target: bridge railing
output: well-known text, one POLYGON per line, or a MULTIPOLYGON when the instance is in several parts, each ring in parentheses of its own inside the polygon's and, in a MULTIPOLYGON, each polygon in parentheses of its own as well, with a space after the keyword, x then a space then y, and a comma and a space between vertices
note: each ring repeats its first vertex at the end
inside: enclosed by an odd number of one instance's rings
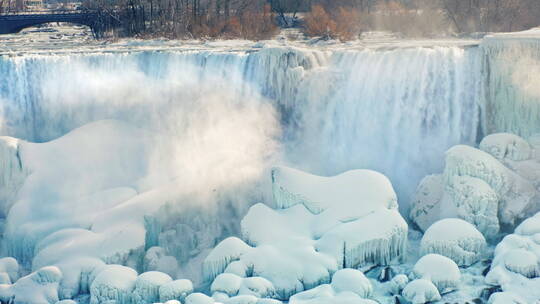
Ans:
POLYGON ((28 11, 8 12, 0 13, 0 17, 3 16, 18 16, 39 15, 70 15, 83 14, 87 14, 98 13, 96 12, 98 11, 81 9, 82 10, 54 10, 32 11, 28 11))

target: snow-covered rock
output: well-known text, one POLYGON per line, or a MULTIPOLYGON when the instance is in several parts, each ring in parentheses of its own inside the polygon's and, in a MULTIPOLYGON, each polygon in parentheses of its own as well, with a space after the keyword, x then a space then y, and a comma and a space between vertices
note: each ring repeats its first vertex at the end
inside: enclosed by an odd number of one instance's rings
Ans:
POLYGON ((141 274, 137 277, 134 290, 132 294, 132 304, 141 304, 154 303, 160 301, 160 287, 172 281, 171 277, 165 273, 154 271, 150 271, 141 274))
POLYGON ((432 282, 426 279, 416 279, 406 285, 406 286, 403 290, 403 297, 408 301, 413 304, 423 304, 425 303, 438 301, 442 298, 437 288, 432 282))
POLYGON ((185 298, 185 304, 211 304, 215 303, 214 299, 202 293, 192 293, 185 298))
POLYGON ((182 304, 187 296, 193 292, 193 285, 191 281, 186 279, 182 279, 178 280, 175 280, 164 284, 160 286, 159 290, 159 294, 160 302, 164 303, 171 300, 179 300, 182 304))
POLYGON ((362 272, 352 269, 342 269, 335 273, 330 284, 323 284, 313 289, 302 292, 292 296, 289 302, 291 304, 312 304, 335 303, 343 303, 360 304, 377 303, 369 299, 372 295, 372 285, 362 272))
MULTIPOLYGON (((494 253, 494 258, 489 272, 486 277, 486 283, 496 286, 500 286, 504 293, 498 296, 502 299, 496 303, 502 303, 506 299, 515 298, 517 299, 522 298, 524 303, 533 303, 540 300, 540 212, 535 215, 527 219, 516 228, 513 234, 507 235, 496 247, 494 253)), ((522 300, 515 300, 516 303, 522 300)))
POLYGON ((410 275, 411 279, 424 279, 432 282, 437 288, 440 294, 443 294, 458 289, 460 282, 461 274, 458 266, 454 261, 444 256, 437 254, 428 254, 419 259, 415 265, 410 275))
POLYGON ((397 295, 401 294, 401 293, 405 287, 409 282, 409 280, 407 276, 403 274, 399 274, 394 277, 390 282, 390 291, 393 295, 397 295))
POLYGON ((118 304, 130 304, 132 300, 132 295, 137 279, 137 272, 131 268, 119 265, 108 265, 105 269, 100 272, 92 283, 90 289, 90 296, 91 294, 90 303, 93 304, 97 304, 112 301, 116 302, 118 304))
POLYGON ((473 225, 463 220, 455 218, 450 218, 437 221, 427 229, 420 243, 422 255, 433 253, 439 254, 448 257, 461 266, 468 266, 478 261, 483 255, 487 245, 484 237, 473 225))
POLYGON ((227 294, 230 297, 237 295, 241 287, 243 278, 233 274, 228 273, 224 273, 217 276, 211 285, 211 292, 214 293, 219 292, 227 294))
POLYGON ((59 301, 58 290, 59 284, 62 278, 62 272, 56 267, 50 266, 39 269, 39 270, 21 278, 12 285, 4 284, 0 285, 0 300, 4 303, 11 302, 25 304, 53 304, 59 301))
POLYGON ((255 296, 259 298, 271 298, 275 297, 275 289, 272 283, 266 279, 261 277, 249 277, 243 279, 238 293, 241 295, 251 295, 255 296))
MULTIPOLYGON (((386 264, 400 259, 405 251, 407 232, 407 225, 397 210, 397 198, 388 179, 382 175, 373 171, 365 170, 350 171, 338 176, 329 178, 311 175, 297 170, 281 167, 272 171, 273 190, 275 202, 278 209, 274 210, 263 204, 253 205, 241 223, 242 233, 244 241, 236 238, 230 238, 223 241, 208 255, 203 266, 205 277, 210 281, 223 272, 234 274, 238 277, 257 276, 264 278, 272 283, 279 299, 286 300, 293 294, 330 282, 331 275, 341 267, 353 268, 369 264, 386 264)), ((219 291, 228 294, 227 290, 219 291)))
POLYGON ((536 147, 520 137, 510 134, 505 133, 488 135, 480 144, 480 149, 462 145, 454 146, 447 151, 444 171, 442 175, 426 176, 418 187, 411 207, 410 218, 414 224, 424 231, 435 222, 440 219, 453 217, 460 218, 472 224, 489 240, 494 240, 501 229, 507 230, 512 229, 524 219, 540 209, 540 205, 538 201, 540 176, 540 159, 535 157, 536 147))

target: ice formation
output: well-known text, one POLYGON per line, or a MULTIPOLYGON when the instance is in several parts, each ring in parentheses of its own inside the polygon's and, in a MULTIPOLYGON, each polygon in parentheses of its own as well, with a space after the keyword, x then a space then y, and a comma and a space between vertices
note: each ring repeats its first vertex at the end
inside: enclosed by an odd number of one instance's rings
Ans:
POLYGON ((440 294, 443 294, 458 289, 460 282, 461 274, 458 266, 454 261, 444 256, 436 254, 428 254, 419 259, 415 265, 410 275, 411 279, 424 279, 432 282, 437 288, 440 294))
POLYGON ((403 297, 408 301, 413 304, 422 304, 430 302, 435 302, 440 300, 441 296, 437 288, 431 281, 424 279, 417 279, 407 284, 403 290, 403 297))
MULTIPOLYGON (((292 169, 281 167, 272 170, 273 193, 277 210, 272 209, 263 204, 253 205, 242 221, 241 225, 244 242, 236 238, 226 239, 211 252, 204 263, 205 277, 215 283, 224 280, 235 290, 242 276, 259 276, 271 282, 275 288, 277 298, 285 300, 294 294, 330 282, 332 274, 341 268, 356 267, 371 264, 386 264, 396 259, 400 259, 405 249, 407 233, 407 226, 397 210, 397 198, 387 177, 373 171, 365 170, 350 171, 336 177, 329 178, 316 176, 292 169), (217 276, 224 271, 229 273, 217 276), (372 229, 375 225, 379 229, 372 229)), ((230 293, 225 287, 221 292, 230 293)))
POLYGON ((10 284, 14 283, 18 280, 20 275, 19 272, 19 265, 16 259, 15 259, 11 257, 0 258, 0 272, 3 276, 4 280, 1 284, 10 284))
POLYGON ((159 292, 162 286, 173 281, 170 276, 164 273, 155 271, 150 271, 141 274, 137 278, 135 282, 135 287, 132 294, 132 304, 139 304, 154 303, 160 301, 160 296, 159 292))
POLYGON ((471 224, 463 220, 455 218, 449 218, 437 221, 426 230, 422 238, 420 251, 424 255, 431 253, 439 254, 450 258, 460 266, 468 266, 476 262, 483 257, 487 246, 484 236, 471 224))
POLYGON ((143 263, 143 271, 157 271, 161 272, 166 273, 172 277, 176 277, 178 270, 178 263, 175 257, 166 254, 166 250, 161 247, 156 246, 149 248, 146 252, 143 263))
POLYGON ((4 303, 32 303, 54 304, 59 301, 58 292, 59 284, 62 278, 62 273, 57 267, 49 266, 40 269, 33 273, 21 278, 13 284, 0 284, 0 300, 4 303))
POLYGON ((399 274, 394 277, 390 282, 390 290, 391 294, 396 295, 400 295, 403 290, 405 287, 409 282, 409 281, 408 277, 404 274, 399 274))
POLYGON ((528 303, 519 296, 515 294, 504 292, 498 292, 493 294, 492 294, 489 299, 488 304, 526 304, 528 303))
POLYGON ((480 149, 462 145, 453 147, 447 151, 446 163, 443 175, 427 176, 420 184, 413 200, 410 218, 424 232, 432 223, 443 218, 454 217, 460 218, 474 225, 487 239, 494 239, 501 229, 507 230, 513 228, 525 218, 540 208, 536 198, 539 194, 537 189, 539 177, 540 160, 534 156, 535 146, 515 135, 503 133, 488 135, 480 144, 480 149))
MULTIPOLYGON (((496 286, 500 286, 505 295, 498 296, 504 299, 513 297, 517 299, 523 298, 525 303, 533 303, 540 300, 540 213, 537 214, 527 219, 516 228, 513 234, 508 235, 495 247, 494 258, 490 270, 486 277, 486 283, 496 286)), ((502 303, 503 300, 498 300, 502 303)))

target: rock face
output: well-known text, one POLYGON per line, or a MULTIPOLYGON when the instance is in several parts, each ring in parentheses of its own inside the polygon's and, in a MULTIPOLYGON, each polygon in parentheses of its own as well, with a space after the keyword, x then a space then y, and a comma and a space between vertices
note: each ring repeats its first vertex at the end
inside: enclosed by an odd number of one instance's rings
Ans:
POLYGON ((496 286, 500 286, 504 292, 494 298, 495 294, 490 298, 490 303, 503 303, 505 299, 516 299, 507 303, 533 303, 540 298, 540 212, 536 215, 526 220, 515 229, 514 233, 506 236, 497 246, 494 253, 494 258, 489 272, 486 277, 486 283, 496 286))
POLYGON ((448 257, 461 266, 468 266, 478 261, 483 255, 487 245, 484 236, 471 224, 463 220, 455 218, 447 218, 439 221, 430 226, 426 231, 421 241, 421 254, 436 253, 448 257))
POLYGON ((278 209, 274 210, 263 204, 258 204, 252 207, 241 223, 243 239, 229 238, 220 243, 208 256, 204 263, 204 275, 208 281, 212 281, 222 273, 230 273, 240 277, 261 277, 272 283, 278 299, 286 300, 293 294, 330 282, 333 273, 342 268, 354 268, 368 264, 386 264, 396 259, 400 259, 405 251, 408 226, 398 212, 397 198, 390 183, 386 177, 373 171, 365 170, 350 171, 331 178, 316 176, 292 169, 282 167, 273 169, 272 175, 274 202, 278 209))
POLYGON ((524 219, 540 209, 539 183, 540 179, 540 158, 537 152, 538 147, 515 135, 504 133, 488 135, 480 144, 479 149, 460 145, 447 150, 445 169, 442 175, 436 175, 425 177, 417 189, 410 213, 410 220, 423 231, 439 219, 453 217, 460 218, 472 224, 488 239, 494 239, 501 230, 511 230, 524 219))

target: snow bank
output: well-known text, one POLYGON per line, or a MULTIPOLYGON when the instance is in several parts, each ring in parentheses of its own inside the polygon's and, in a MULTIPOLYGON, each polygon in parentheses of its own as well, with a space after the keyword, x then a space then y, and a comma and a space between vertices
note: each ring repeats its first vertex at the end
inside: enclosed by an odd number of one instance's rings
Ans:
POLYGON ((119 304, 131 304, 133 290, 134 290, 137 279, 137 272, 131 268, 119 265, 108 265, 105 269, 98 274, 92 283, 90 289, 90 296, 91 294, 90 303, 92 304, 96 304, 113 301, 119 304))
MULTIPOLYGON (((515 299, 523 298, 523 303, 533 303, 540 300, 540 212, 535 215, 527 219, 516 228, 513 234, 508 235, 495 247, 494 258, 490 270, 486 277, 486 283, 496 286, 500 286, 504 293, 498 296, 502 299, 498 301, 502 304, 504 299, 517 298, 515 299)), ((513 301, 517 303, 522 303, 517 300, 513 301)))
POLYGON ((458 289, 460 282, 461 274, 459 268, 455 262, 444 256, 436 254, 428 254, 419 259, 415 265, 410 275, 411 279, 424 279, 432 282, 437 288, 440 294, 443 294, 458 289))
POLYGON ((453 147, 447 151, 444 175, 428 176, 422 181, 417 189, 409 217, 424 232, 431 224, 439 219, 451 217, 460 218, 474 225, 486 238, 491 240, 495 239, 500 230, 512 229, 524 219, 540 209, 540 205, 536 199, 539 194, 537 189, 540 178, 540 160, 534 157, 534 147, 522 138, 511 134, 504 133, 488 135, 480 144, 480 149, 461 145, 453 147))
MULTIPOLYGON (((398 211, 396 196, 388 179, 379 173, 367 170, 350 171, 336 177, 324 177, 316 176, 292 169, 282 167, 272 170, 273 192, 277 211, 262 204, 253 205, 240 224, 244 241, 234 238, 226 239, 211 252, 205 261, 204 266, 205 277, 211 280, 221 272, 226 272, 231 284, 235 281, 235 291, 240 277, 260 276, 271 282, 279 299, 286 300, 293 294, 330 282, 331 277, 340 267, 353 268, 370 264, 387 264, 394 260, 399 260, 405 251, 408 227, 398 211)), ((215 290, 229 295, 229 289, 219 290, 215 290)))
POLYGON ((313 304, 336 303, 349 303, 360 304, 377 303, 368 299, 372 296, 372 285, 362 272, 352 269, 343 269, 338 271, 333 275, 331 284, 323 284, 313 289, 302 292, 292 296, 289 301, 290 304, 313 304))
POLYGON ((19 279, 18 281, 11 285, 7 284, 0 285, 0 300, 4 303, 12 302, 17 303, 28 303, 32 304, 43 303, 53 304, 59 302, 58 290, 59 284, 62 278, 62 272, 56 267, 50 266, 42 268, 37 271, 19 279))
POLYGON ((417 279, 407 284, 403 291, 403 297, 408 301, 413 304, 423 304, 425 303, 439 301, 441 297, 437 288, 431 281, 424 279, 417 279))
POLYGON ((483 256, 487 246, 486 241, 482 234, 471 224, 463 220, 454 218, 449 218, 438 221, 429 227, 422 238, 420 245, 420 250, 423 255, 434 253, 448 257, 461 266, 468 266, 478 261, 483 256))

